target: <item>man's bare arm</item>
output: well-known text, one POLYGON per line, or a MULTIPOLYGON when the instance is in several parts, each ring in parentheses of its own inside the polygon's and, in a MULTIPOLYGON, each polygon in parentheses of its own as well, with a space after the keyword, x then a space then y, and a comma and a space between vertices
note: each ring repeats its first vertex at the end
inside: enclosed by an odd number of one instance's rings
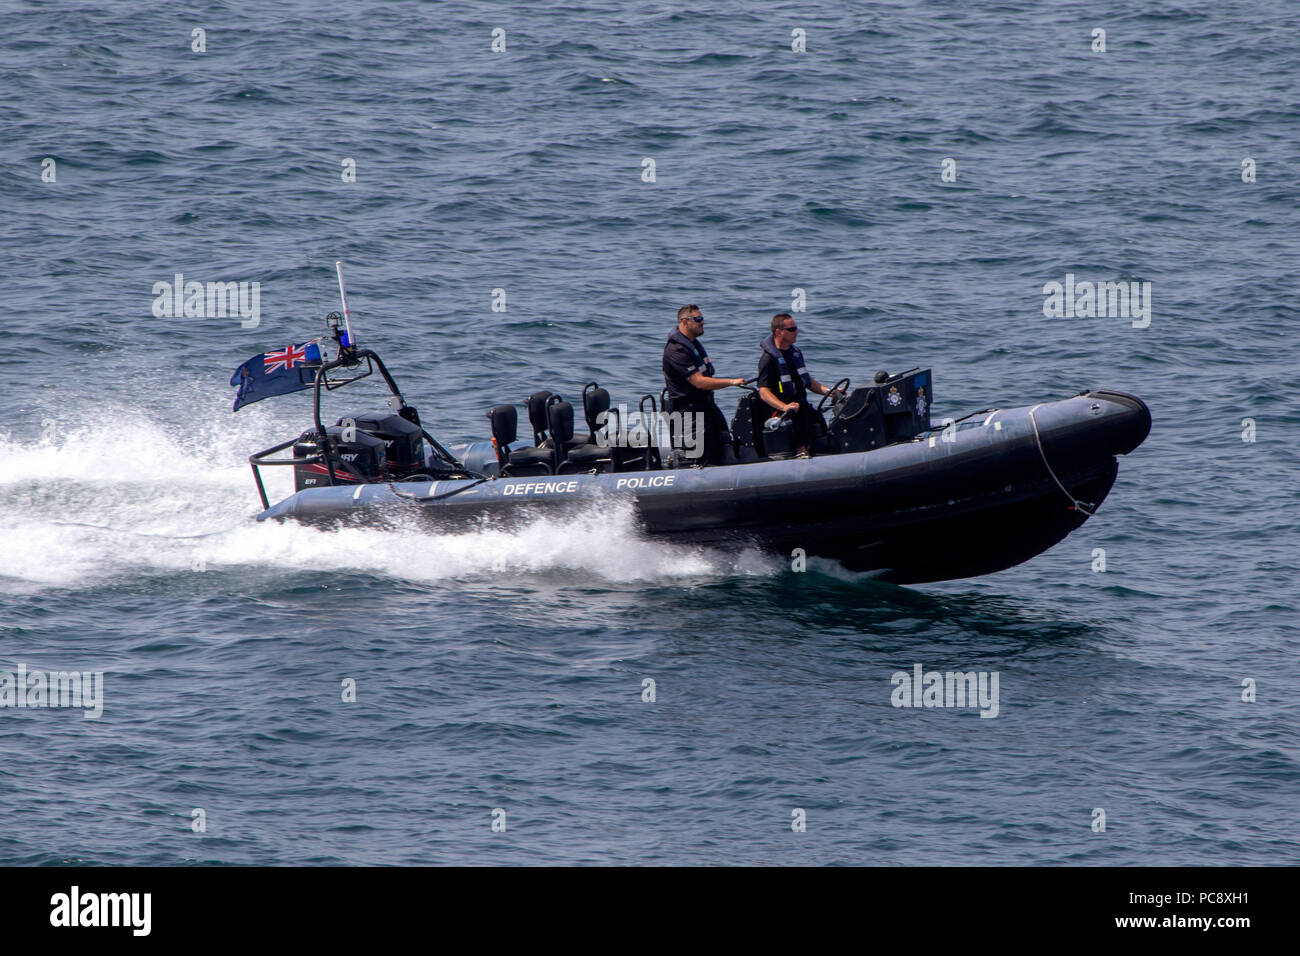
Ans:
POLYGON ((733 386, 744 385, 744 378, 712 378, 697 371, 689 376, 687 380, 694 388, 711 391, 733 386))
POLYGON ((787 403, 783 401, 770 389, 766 387, 759 387, 759 394, 761 399, 768 405, 777 411, 784 412, 798 407, 798 403, 787 403))

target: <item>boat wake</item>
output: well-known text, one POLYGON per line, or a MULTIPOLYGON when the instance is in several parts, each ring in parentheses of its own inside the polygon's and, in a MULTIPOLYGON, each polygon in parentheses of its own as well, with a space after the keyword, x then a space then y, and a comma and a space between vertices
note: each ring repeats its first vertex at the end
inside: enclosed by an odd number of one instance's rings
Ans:
MULTIPOLYGON (((784 562, 752 552, 734 553, 648 541, 637 535, 629 502, 609 502, 572 519, 543 518, 511 529, 472 528, 458 533, 437 533, 413 520, 383 529, 370 527, 317 528, 289 522, 256 522, 257 501, 246 460, 247 448, 263 443, 270 423, 253 416, 232 425, 225 405, 183 425, 163 422, 140 410, 95 415, 101 425, 47 422, 42 433, 25 439, 0 435, 0 590, 9 592, 127 585, 140 580, 194 572, 219 573, 240 569, 277 572, 350 571, 415 583, 488 576, 557 574, 598 584, 641 583, 671 585, 738 575, 772 575, 788 567, 784 562)), ((268 492, 276 498, 292 493, 292 476, 283 468, 267 475, 268 492)))

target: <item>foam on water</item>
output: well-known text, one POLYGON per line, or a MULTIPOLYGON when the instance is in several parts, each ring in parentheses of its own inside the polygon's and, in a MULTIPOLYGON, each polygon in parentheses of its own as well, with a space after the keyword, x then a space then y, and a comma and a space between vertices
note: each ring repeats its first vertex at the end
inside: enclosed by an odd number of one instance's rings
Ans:
MULTIPOLYGON (((648 541, 638 535, 631 506, 610 503, 572 520, 541 519, 512 529, 473 529, 460 533, 434 533, 413 517, 389 528, 320 528, 289 522, 256 522, 257 502, 250 471, 243 463, 249 450, 267 444, 267 422, 216 420, 176 427, 140 411, 110 415, 111 424, 51 426, 31 441, 0 438, 0 589, 26 590, 34 586, 96 586, 146 574, 253 567, 292 570, 354 570, 402 580, 426 582, 473 575, 570 572, 604 582, 671 582, 727 574, 772 574, 782 563, 752 552, 740 555, 648 541)), ((263 469, 269 497, 275 501, 292 492, 290 469, 263 469)))
POLYGON ((412 581, 431 581, 482 574, 538 573, 562 571, 579 573, 600 582, 670 582, 729 573, 761 570, 765 564, 749 555, 740 561, 718 552, 666 545, 637 538, 630 508, 625 507, 587 514, 576 520, 541 519, 511 530, 477 529, 455 534, 430 532, 419 528, 414 519, 390 530, 367 528, 318 529, 291 523, 240 526, 199 544, 194 552, 210 569, 230 565, 263 565, 285 568, 355 570, 412 581))

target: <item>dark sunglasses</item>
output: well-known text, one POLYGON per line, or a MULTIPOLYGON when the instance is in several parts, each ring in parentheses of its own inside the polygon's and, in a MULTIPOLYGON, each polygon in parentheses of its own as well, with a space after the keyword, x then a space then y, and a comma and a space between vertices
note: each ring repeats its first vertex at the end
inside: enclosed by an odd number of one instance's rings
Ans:
POLYGON ((701 314, 700 316, 693 316, 687 317, 687 321, 693 321, 703 323, 704 318, 701 314))
POLYGON ((798 326, 793 326, 791 327, 782 327, 781 331, 788 332, 798 332, 799 330, 798 326))

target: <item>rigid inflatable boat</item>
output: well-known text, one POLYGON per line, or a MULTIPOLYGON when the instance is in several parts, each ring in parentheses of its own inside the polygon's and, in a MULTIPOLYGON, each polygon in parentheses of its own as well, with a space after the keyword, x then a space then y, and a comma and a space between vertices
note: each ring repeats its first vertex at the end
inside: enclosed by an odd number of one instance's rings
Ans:
POLYGON ((444 446, 425 430, 377 354, 354 346, 336 329, 337 355, 296 369, 302 388, 314 388, 314 427, 250 457, 263 510, 258 519, 293 519, 306 522, 381 521, 414 514, 436 528, 449 530, 588 511, 604 502, 631 504, 643 534, 671 542, 823 557, 900 584, 971 577, 1015 566, 1055 545, 1095 513, 1117 479, 1117 456, 1134 451, 1148 435, 1152 418, 1146 405, 1133 395, 1101 389, 1032 405, 984 410, 930 425, 933 380, 928 368, 876 377, 857 389, 843 379, 818 409, 819 425, 812 458, 793 458, 784 421, 773 417, 753 389, 745 389, 732 420, 725 464, 702 467, 688 456, 689 427, 663 428, 662 396, 643 395, 635 412, 612 409, 609 393, 594 382, 584 388, 580 407, 588 430, 575 438, 573 405, 552 392, 535 392, 526 402, 532 442, 518 442, 518 409, 502 404, 488 412, 492 439, 444 446), (390 409, 345 414, 328 426, 322 418, 321 395, 377 372, 390 390, 390 409), (259 470, 270 464, 294 468, 296 493, 271 506, 259 470), (272 458, 292 447, 292 457, 272 458))

